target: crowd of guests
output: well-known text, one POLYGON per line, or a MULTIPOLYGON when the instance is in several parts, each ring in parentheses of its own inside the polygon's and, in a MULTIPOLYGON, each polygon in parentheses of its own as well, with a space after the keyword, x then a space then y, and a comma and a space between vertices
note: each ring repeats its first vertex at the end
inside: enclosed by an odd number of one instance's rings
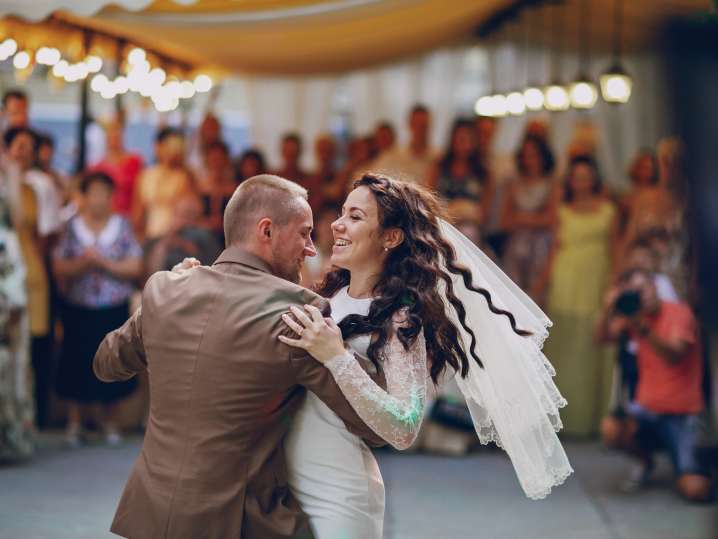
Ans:
MULTIPOLYGON (((697 454, 697 424, 708 398, 707 369, 699 321, 700 299, 692 273, 690 236, 684 224, 687 185, 682 172, 680 143, 672 138, 661 142, 656 150, 642 150, 629 166, 629 188, 618 192, 601 176, 592 140, 576 140, 562 156, 553 152, 547 123, 529 121, 513 156, 497 153, 493 147, 498 120, 484 117, 455 119, 445 149, 431 147, 431 111, 416 104, 407 117, 408 145, 399 145, 394 126, 382 121, 372 133, 343 142, 326 133, 314 140, 315 169, 303 169, 304 141, 296 132, 281 137, 281 166, 273 172, 307 187, 315 217, 317 255, 305 265, 305 285, 317 282, 328 269, 333 240, 330 228, 353 181, 367 170, 420 184, 439 192, 455 225, 484 250, 547 312, 555 324, 544 351, 556 368, 558 386, 570 404, 562 413, 565 435, 587 437, 601 433, 607 445, 629 451, 641 464, 632 485, 644 484, 653 468, 653 452, 665 448, 674 460, 680 492, 690 499, 706 498, 711 484, 697 454)), ((232 157, 218 118, 209 113, 190 139, 178 128, 164 127, 156 133, 153 165, 126 147, 122 118, 105 125, 106 155, 73 179, 52 169, 53 139, 29 127, 27 95, 13 90, 3 97, 4 144, 0 152, 0 315, 5 327, 0 347, 0 459, 28 456, 32 449, 33 424, 47 426, 50 391, 68 402, 66 440, 72 446, 83 444, 83 428, 90 412, 109 444, 122 439, 116 416, 118 404, 135 390, 136 382, 100 384, 91 372, 91 359, 102 336, 126 320, 133 295, 152 272, 169 268, 190 255, 209 265, 224 247, 222 214, 236 186, 249 177, 270 171, 261 149, 252 148, 232 157)), ((474 443, 468 435, 446 451, 462 452, 474 443)), ((425 446, 441 450, 441 439, 425 446)))

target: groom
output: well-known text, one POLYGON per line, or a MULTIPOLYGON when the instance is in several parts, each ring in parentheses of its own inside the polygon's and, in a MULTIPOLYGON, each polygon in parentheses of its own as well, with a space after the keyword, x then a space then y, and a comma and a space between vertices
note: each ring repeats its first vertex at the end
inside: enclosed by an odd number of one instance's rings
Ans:
POLYGON ((292 305, 313 304, 328 313, 328 302, 297 284, 304 258, 316 254, 311 238, 313 222, 305 188, 277 176, 261 175, 247 180, 236 190, 225 211, 224 227, 227 246, 214 265, 177 273, 159 272, 152 276, 144 289, 141 308, 119 329, 106 336, 93 359, 96 376, 107 382, 128 379, 144 369, 149 373, 151 407, 144 444, 127 483, 110 530, 130 539, 275 539, 309 532, 305 517, 288 488, 282 442, 307 388, 315 393, 344 420, 349 430, 378 446, 385 443, 363 424, 345 399, 328 371, 312 358, 282 344, 277 337, 286 331, 280 316, 292 305))

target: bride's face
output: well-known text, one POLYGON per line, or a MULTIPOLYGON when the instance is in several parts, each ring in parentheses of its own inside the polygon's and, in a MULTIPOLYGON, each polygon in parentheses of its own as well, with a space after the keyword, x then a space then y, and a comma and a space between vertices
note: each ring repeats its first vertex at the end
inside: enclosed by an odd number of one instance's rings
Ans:
POLYGON ((371 271, 373 267, 377 273, 381 271, 386 254, 384 250, 384 241, 379 225, 378 206, 373 194, 369 188, 362 186, 352 191, 348 196, 342 208, 342 215, 332 225, 334 244, 332 249, 331 264, 350 271, 371 271))

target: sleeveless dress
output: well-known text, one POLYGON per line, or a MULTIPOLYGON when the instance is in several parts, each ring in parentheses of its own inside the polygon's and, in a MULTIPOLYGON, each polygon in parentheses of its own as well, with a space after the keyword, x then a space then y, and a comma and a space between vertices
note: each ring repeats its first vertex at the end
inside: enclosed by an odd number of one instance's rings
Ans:
MULTIPOLYGON (((361 439, 348 431, 340 418, 312 392, 308 392, 304 403, 295 418, 285 444, 289 485, 304 511, 308 516, 316 539, 380 539, 382 535, 385 504, 385 495, 382 477, 377 463, 371 451, 361 439)), ((367 314, 372 300, 350 298, 346 288, 341 290, 331 299, 332 317, 337 323, 349 314, 367 314)), ((347 342, 349 350, 365 359, 370 340, 369 336, 362 336, 347 342)))
POLYGON ((601 309, 605 290, 609 282, 610 268, 610 233, 616 210, 611 202, 604 201, 595 212, 579 213, 566 205, 559 209, 558 249, 554 260, 548 294, 548 314, 555 325, 545 345, 545 354, 551 358, 556 371, 556 384, 570 405, 562 413, 565 434, 577 436, 589 436, 597 433, 600 420, 608 411, 613 373, 613 359, 609 349, 596 345, 593 338, 596 319, 601 309))

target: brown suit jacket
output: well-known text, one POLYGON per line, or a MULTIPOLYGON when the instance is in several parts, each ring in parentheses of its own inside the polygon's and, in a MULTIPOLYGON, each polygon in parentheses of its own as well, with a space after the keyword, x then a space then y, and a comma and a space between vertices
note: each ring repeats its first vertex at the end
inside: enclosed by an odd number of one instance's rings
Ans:
POLYGON ((142 450, 129 477, 111 528, 114 533, 134 539, 273 539, 308 533, 306 518, 288 488, 282 442, 307 388, 314 392, 344 420, 349 430, 378 446, 384 443, 359 419, 334 382, 329 371, 303 351, 283 345, 276 336, 289 333, 280 316, 291 305, 314 304, 328 313, 328 301, 305 289, 271 274, 267 263, 236 247, 225 250, 212 267, 201 267, 181 273, 160 272, 153 275, 143 291, 142 306, 123 327, 107 335, 97 351, 93 365, 97 377, 105 381, 127 380, 141 370, 148 370, 151 401, 149 419, 142 450))

